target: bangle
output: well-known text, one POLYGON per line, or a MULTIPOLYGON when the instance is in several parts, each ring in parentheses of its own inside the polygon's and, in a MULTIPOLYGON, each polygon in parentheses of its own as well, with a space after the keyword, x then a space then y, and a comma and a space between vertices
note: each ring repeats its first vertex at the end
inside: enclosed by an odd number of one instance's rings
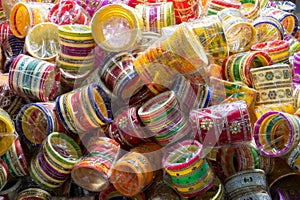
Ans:
POLYGON ((225 1, 217 0, 213 0, 208 2, 208 11, 207 15, 215 15, 220 11, 226 8, 233 8, 238 9, 240 10, 242 6, 241 2, 237 1, 225 1))
POLYGON ((279 112, 273 111, 269 111, 261 116, 256 122, 254 126, 254 136, 255 142, 259 151, 265 155, 272 157, 276 157, 283 156, 287 155, 298 143, 298 130, 300 126, 299 120, 296 116, 286 113, 279 112), (289 135, 285 135, 282 128, 289 131, 289 135), (283 139, 283 133, 285 136, 283 139))
POLYGON ((250 118, 247 107, 246 103, 243 101, 238 101, 236 102, 228 103, 210 107, 202 110, 199 109, 191 111, 190 116, 190 120, 195 136, 199 138, 200 142, 206 145, 211 147, 215 146, 220 146, 236 144, 252 140, 252 134, 250 122, 250 118))
POLYGON ((251 78, 250 73, 251 68, 259 68, 263 66, 268 66, 273 64, 271 58, 268 54, 261 51, 257 51, 259 52, 246 52, 232 55, 227 58, 223 63, 223 74, 224 78, 230 81, 235 82, 237 81, 242 82, 248 85, 248 86, 252 86, 253 82, 251 78))
POLYGON ((219 12, 218 11, 218 16, 221 21, 225 34, 230 52, 234 53, 243 52, 249 50, 250 48, 256 40, 256 30, 253 25, 249 22, 239 10, 232 8, 227 8, 219 12))
POLYGON ((261 43, 271 41, 279 40, 283 40, 284 29, 281 23, 275 18, 267 16, 262 16, 253 21, 253 26, 255 27, 257 34, 257 43, 261 43))
POLYGON ((12 145, 15 138, 15 130, 14 123, 6 111, 4 111, 1 107, 0 112, 0 121, 2 126, 1 129, 1 133, 0 138, 1 136, 0 144, 1 148, 0 152, 0 156, 4 155, 9 149, 12 145))
POLYGON ((57 131, 57 119, 54 113, 54 103, 50 103, 35 103, 27 104, 22 108, 17 116, 16 121, 16 130, 20 135, 23 141, 25 141, 28 145, 32 146, 36 146, 40 145, 45 138, 51 133, 57 131))
POLYGON ((47 61, 54 61, 56 56, 57 56, 59 47, 58 44, 58 26, 53 23, 45 22, 37 25, 30 29, 26 37, 25 41, 25 45, 26 49, 30 55, 36 58, 47 61))
POLYGON ((266 200, 272 200, 272 199, 268 192, 266 191, 259 191, 251 192, 253 191, 248 192, 244 192, 244 191, 240 194, 236 194, 235 198, 241 199, 239 198, 246 199, 251 199, 251 198, 253 199, 258 198, 266 200))
POLYGON ((293 80, 295 82, 300 83, 300 52, 296 52, 294 55, 293 68, 294 75, 293 80))
POLYGON ((90 21, 90 17, 84 12, 82 7, 77 4, 76 1, 67 0, 63 0, 54 5, 49 12, 48 16, 48 21, 59 25, 76 24, 83 24, 88 25, 90 21))
POLYGON ((6 44, 4 43, 8 42, 9 37, 13 36, 13 34, 10 28, 9 22, 7 21, 3 22, 0 25, 0 34, 1 44, 6 44))
POLYGON ((211 189, 210 189, 206 192, 205 193, 200 195, 195 198, 195 200, 209 199, 214 200, 220 200, 224 199, 225 195, 225 189, 223 185, 218 177, 216 177, 214 184, 211 189))
POLYGON ((222 148, 219 148, 216 155, 216 169, 218 177, 224 182, 225 179, 231 176, 239 171, 241 171, 241 160, 239 160, 237 152, 238 147, 226 147, 222 148))
POLYGON ((274 2, 276 6, 276 8, 277 8, 286 12, 294 14, 296 10, 297 7, 296 4, 290 1, 274 1, 274 2))
POLYGON ((268 16, 276 18, 283 26, 286 31, 293 36, 296 34, 298 26, 298 19, 296 15, 286 12, 277 8, 272 7, 268 6, 261 10, 262 16, 268 16))
POLYGON ((294 104, 290 103, 276 103, 274 104, 270 104, 255 106, 254 109, 255 114, 257 119, 261 117, 264 114, 270 111, 275 111, 287 113, 291 114, 295 114, 296 111, 294 107, 294 104))
POLYGON ((199 17, 200 13, 199 2, 195 1, 186 1, 177 0, 179 1, 174 0, 176 1, 172 1, 174 5, 174 12, 175 16, 176 24, 181 24, 179 23, 185 22, 196 19, 199 17))
POLYGON ((261 51, 265 52, 269 54, 274 64, 275 63, 283 62, 287 60, 288 60, 289 54, 289 43, 283 40, 277 40, 275 41, 270 41, 262 43, 258 43, 258 44, 252 46, 251 49, 253 51, 261 51))
POLYGON ((20 38, 24 38, 27 34, 28 33, 29 29, 42 22, 46 22, 49 11, 53 6, 53 4, 35 3, 25 3, 19 2, 13 6, 10 16, 10 26, 11 30, 16 37, 20 38), (21 21, 23 22, 21 23, 17 23, 21 21))
POLYGON ((228 57, 229 53, 227 42, 223 28, 221 22, 217 16, 207 16, 207 17, 189 23, 194 32, 199 39, 205 50, 207 54, 211 55, 215 59, 224 59, 228 57))
MULTIPOLYGON (((111 186, 105 190, 101 191, 99 196, 99 200, 109 200, 117 198, 124 198, 124 196, 116 190, 114 186, 113 185, 111 186)), ((133 198, 137 200, 146 200, 146 195, 142 192, 132 197, 133 198)))
POLYGON ((126 5, 114 4, 110 4, 103 7, 98 10, 94 15, 91 22, 92 33, 95 40, 98 45, 103 49, 107 51, 118 52, 130 49, 136 45, 140 39, 141 35, 141 32, 143 25, 142 17, 138 14, 136 10, 126 5), (115 27, 118 32, 114 33, 114 35, 107 34, 108 28, 108 23, 110 27, 115 27), (126 26, 122 27, 119 23, 120 19, 126 26), (117 37, 119 39, 114 39, 117 37))
POLYGON ((52 195, 47 191, 43 189, 39 188, 29 188, 18 192, 17 197, 16 195, 16 200, 29 199, 31 198, 43 200, 50 200, 52 199, 52 195))
POLYGON ((243 1, 242 3, 241 10, 245 17, 250 20, 254 20, 258 17, 260 16, 260 0, 254 0, 256 1, 248 0, 247 1, 243 1))
POLYGON ((15 179, 17 180, 12 180, 5 185, 7 186, 3 188, 1 192, 0 190, 0 195, 2 198, 3 196, 5 200, 15 200, 15 195, 18 189, 21 187, 22 179, 15 179))
POLYGON ((9 175, 9 172, 7 164, 1 159, 0 160, 0 190, 4 189, 3 188, 7 183, 9 175))

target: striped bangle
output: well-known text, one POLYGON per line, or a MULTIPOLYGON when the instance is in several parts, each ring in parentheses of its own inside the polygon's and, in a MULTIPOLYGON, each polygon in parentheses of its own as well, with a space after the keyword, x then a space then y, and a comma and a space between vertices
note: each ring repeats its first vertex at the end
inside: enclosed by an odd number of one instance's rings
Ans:
POLYGON ((234 82, 239 81, 237 82, 242 82, 248 85, 248 86, 252 86, 253 82, 250 75, 250 69, 253 68, 259 68, 263 66, 268 66, 273 64, 271 58, 268 54, 261 51, 257 51, 259 52, 246 52, 235 54, 231 56, 228 57, 223 63, 223 75, 224 79, 234 82))
POLYGON ((276 18, 283 26, 286 31, 293 36, 296 34, 298 26, 298 19, 296 15, 286 12, 277 8, 272 7, 268 6, 269 7, 265 7, 261 12, 263 17, 264 16, 268 16, 276 18))
MULTIPOLYGON (((128 198, 124 196, 116 190, 114 186, 111 186, 105 190, 101 192, 100 191, 99 200, 109 200, 117 198, 128 198)), ((133 198, 136 200, 146 200, 146 195, 142 192, 132 197, 133 198)))
POLYGON ((196 35, 199 39, 205 50, 207 54, 211 55, 215 59, 224 59, 229 56, 229 51, 226 38, 225 35, 221 22, 217 16, 208 16, 204 18, 197 20, 194 22, 189 22, 190 25, 196 35))
POLYGON ((279 112, 273 111, 269 111, 261 116, 256 122, 254 128, 254 138, 258 149, 265 155, 273 157, 278 157, 287 155, 298 143, 298 132, 300 124, 299 120, 296 116, 286 113, 279 112), (288 135, 284 134, 283 129, 288 130, 288 135), (282 138, 283 134, 287 137, 282 138))
POLYGON ((260 16, 260 1, 262 0, 245 0, 247 1, 242 1, 241 11, 247 19, 251 20, 251 21, 256 19, 256 18, 260 16))
POLYGON ((139 41, 141 36, 141 32, 143 25, 142 17, 138 14, 136 10, 124 4, 123 5, 119 4, 110 4, 103 7, 98 10, 94 15, 91 22, 91 27, 93 36, 97 44, 103 49, 107 51, 118 52, 130 49, 136 45, 139 41), (112 34, 111 31, 107 32, 111 27, 115 27, 118 32, 112 34), (120 28, 120 21, 127 25, 122 27, 124 28, 120 28), (127 32, 125 34, 121 32, 127 32))
POLYGON ((199 138, 200 142, 210 147, 217 146, 231 145, 252 140, 252 134, 250 122, 250 117, 248 111, 247 104, 243 101, 239 101, 235 102, 229 103, 214 106, 204 109, 193 110, 190 114, 190 120, 194 134, 195 134, 196 138, 199 138))
POLYGON ((208 2, 208 11, 207 15, 215 15, 220 11, 226 8, 233 8, 241 10, 242 6, 241 2, 237 1, 226 1, 216 0, 212 0, 208 2))
POLYGON ((255 27, 257 34, 257 43, 261 43, 271 41, 279 40, 283 40, 284 29, 281 23, 275 18, 267 16, 262 16, 253 21, 253 26, 255 27))
POLYGON ((25 189, 18 192, 16 196, 16 200, 29 199, 31 198, 39 200, 50 200, 52 199, 52 195, 47 191, 43 189, 39 188, 27 188, 29 189, 25 189))
POLYGON ((223 26, 228 45, 230 52, 234 53, 243 52, 249 50, 256 40, 256 30, 253 25, 249 22, 239 10, 232 8, 227 8, 219 12, 218 11, 218 16, 223 26))
POLYGON ((15 138, 15 128, 14 123, 6 111, 4 111, 1 107, 0 112, 0 122, 2 126, 1 127, 1 137, 0 144, 1 148, 0 152, 0 156, 4 155, 11 147, 15 138))
POLYGON ((27 34, 30 28, 31 28, 37 24, 42 22, 46 22, 49 11, 53 6, 53 4, 45 3, 24 3, 20 2, 16 4, 15 4, 12 9, 10 15, 10 26, 11 30, 16 37, 20 38, 24 38, 27 34), (23 22, 21 23, 17 23, 21 21, 23 22))
POLYGON ((0 190, 2 190, 7 183, 9 175, 9 172, 7 164, 1 159, 0 160, 0 190))

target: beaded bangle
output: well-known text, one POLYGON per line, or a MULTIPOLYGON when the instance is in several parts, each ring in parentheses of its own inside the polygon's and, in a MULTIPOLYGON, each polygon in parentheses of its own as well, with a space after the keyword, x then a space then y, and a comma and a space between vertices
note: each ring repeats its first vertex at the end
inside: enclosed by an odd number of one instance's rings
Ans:
POLYGON ((9 174, 9 172, 7 164, 1 159, 0 160, 0 189, 1 191, 6 184, 8 180, 9 174))
POLYGON ((266 16, 262 16, 253 21, 253 26, 255 27, 257 34, 257 43, 261 43, 270 41, 279 40, 283 40, 284 29, 282 25, 276 18, 266 16))
POLYGON ((53 4, 43 3, 24 3, 20 2, 16 4, 15 4, 11 11, 10 18, 10 26, 11 30, 16 37, 23 38, 26 36, 30 28, 31 28, 37 24, 43 22, 47 21, 47 16, 49 12, 49 11, 53 6, 53 4), (21 22, 23 23, 18 23, 21 22))
POLYGON ((220 11, 226 8, 233 8, 238 9, 240 10, 242 6, 241 2, 237 1, 226 1, 216 0, 212 0, 208 2, 208 11, 207 15, 215 15, 220 11))
POLYGON ((275 157, 284 156, 288 154, 298 143, 299 128, 300 124, 299 120, 296 116, 286 113, 270 111, 260 117, 255 124, 254 129, 254 136, 255 142, 259 150, 264 154, 268 156, 275 157), (287 130, 288 130, 288 134, 285 134, 287 130))
POLYGON ((93 36, 97 44, 103 49, 107 51, 117 52, 127 50, 133 47, 137 44, 141 36, 141 32, 143 25, 142 17, 138 14, 136 10, 126 5, 114 4, 110 4, 99 9, 94 15, 92 19, 91 25, 92 31, 93 36), (112 36, 111 33, 107 33, 108 28, 115 27, 115 31, 112 36), (127 24, 120 26, 120 24, 122 20, 122 24, 127 24))
POLYGON ((203 145, 212 147, 216 145, 219 146, 229 145, 252 140, 252 134, 250 122, 250 118, 247 107, 246 103, 243 101, 238 101, 236 102, 228 103, 217 106, 213 106, 206 109, 201 109, 193 110, 190 114, 190 120, 195 136, 199 138, 200 141, 203 145))
POLYGON ((196 35, 205 49, 206 53, 214 57, 214 59, 223 59, 227 57, 228 57, 229 51, 226 38, 225 35, 222 25, 218 17, 216 16, 209 16, 202 19, 197 20, 194 22, 189 22, 190 25, 196 35))
POLYGON ((218 16, 223 26, 228 45, 230 52, 234 53, 243 52, 249 50, 256 40, 256 30, 253 25, 249 22, 239 10, 231 8, 227 8, 219 12, 218 11, 218 16))
POLYGON ((52 195, 47 191, 39 188, 29 188, 18 192, 17 197, 16 195, 16 200, 30 199, 32 198, 38 200, 50 200, 52 199, 52 195))
POLYGON ((273 63, 277 63, 282 62, 288 59, 289 55, 289 47, 288 42, 287 42, 283 40, 277 40, 275 41, 270 41, 262 43, 258 43, 258 44, 252 46, 251 49, 253 51, 261 51, 265 52, 269 54, 273 62, 273 63))
POLYGON ((137 10, 139 14, 143 16, 144 27, 143 31, 148 32, 152 32, 161 33, 161 28, 169 26, 175 25, 175 20, 173 3, 171 2, 161 2, 157 3, 143 4, 139 4, 134 8, 137 10))
POLYGON ((268 16, 276 18, 283 26, 286 31, 293 36, 296 34, 298 26, 298 19, 295 15, 284 11, 273 7, 268 6, 263 9, 262 8, 261 14, 262 12, 262 16, 268 16))
POLYGON ((87 13, 84 12, 83 8, 79 6, 76 2, 76 1, 67 0, 63 0, 54 5, 50 11, 47 17, 49 22, 55 23, 59 25, 74 24, 83 24, 88 25, 90 21, 90 18, 87 13))
MULTIPOLYGON (((111 186, 105 190, 101 192, 100 191, 99 200, 111 200, 117 198, 128 198, 126 197, 125 197, 120 193, 116 190, 114 186, 111 186)), ((132 197, 133 198, 136 200, 146 200, 146 195, 142 192, 132 197)))

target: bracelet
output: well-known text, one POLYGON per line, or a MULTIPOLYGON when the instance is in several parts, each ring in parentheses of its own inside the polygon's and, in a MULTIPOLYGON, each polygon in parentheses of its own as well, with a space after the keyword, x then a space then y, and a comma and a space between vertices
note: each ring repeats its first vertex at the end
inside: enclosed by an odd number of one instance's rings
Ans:
POLYGON ((256 30, 253 25, 249 22, 239 10, 232 8, 226 8, 219 12, 218 11, 218 16, 222 24, 225 34, 230 52, 235 53, 243 52, 249 50, 256 40, 256 30))
POLYGON ((284 11, 277 8, 271 7, 269 6, 262 9, 261 14, 262 12, 262 16, 268 16, 276 18, 283 26, 286 31, 293 36, 296 34, 298 27, 298 19, 295 15, 284 11))
POLYGON ((252 46, 251 49, 253 51, 261 51, 265 52, 269 54, 274 64, 275 63, 283 62, 287 60, 288 60, 289 54, 289 43, 283 40, 277 40, 275 41, 270 41, 262 43, 258 43, 258 44, 252 46))
POLYGON ((140 39, 141 35, 141 32, 143 25, 142 17, 138 14, 136 10, 126 5, 114 4, 110 4, 106 6, 99 9, 94 15, 91 22, 91 27, 93 36, 97 44, 104 50, 114 52, 118 52, 130 49, 136 45, 140 39), (122 20, 126 25, 121 32, 117 33, 113 33, 116 35, 110 35, 107 33, 108 23, 110 27, 112 26, 117 28, 118 31, 120 31, 120 26, 118 29, 117 27, 121 25, 115 21, 117 19, 122 20), (111 37, 117 37, 117 40, 111 37), (125 31, 128 34, 124 34, 125 31))
POLYGON ((213 0, 208 2, 208 8, 207 15, 215 15, 220 11, 226 8, 234 8, 240 10, 242 6, 241 2, 237 1, 225 1, 217 0, 213 0))
POLYGON ((199 2, 195 1, 188 1, 184 0, 184 1, 179 0, 179 1, 174 0, 173 2, 172 0, 174 7, 174 12, 175 16, 176 24, 181 24, 182 22, 186 22, 192 20, 194 20, 198 18, 200 14, 199 2))
POLYGON ((0 26, 0 34, 1 44, 6 44, 4 43, 8 42, 9 37, 13 36, 13 34, 10 28, 9 23, 8 21, 4 21, 6 22, 2 22, 0 26))
POLYGON ((0 160, 0 190, 4 189, 3 188, 7 183, 9 175, 9 172, 7 164, 1 159, 0 160))
POLYGON ((265 155, 272 157, 277 157, 284 156, 291 152, 291 151, 298 143, 298 132, 300 124, 299 120, 296 116, 286 113, 279 112, 273 111, 269 111, 261 116, 256 122, 254 126, 254 136, 255 142, 259 151, 265 155), (284 134, 284 130, 285 131, 289 130, 289 135, 284 134), (287 137, 282 138, 283 134, 287 137))
POLYGON ((50 200, 52 199, 52 195, 47 191, 43 189, 39 188, 29 188, 18 192, 16 198, 16 200, 20 200, 24 199, 35 198, 42 200, 50 200))
POLYGON ((198 136, 201 143, 211 147, 215 146, 220 146, 236 144, 252 140, 252 134, 250 122, 250 118, 247 107, 246 103, 243 101, 238 101, 236 102, 228 103, 220 105, 210 107, 206 109, 199 109, 191 111, 190 116, 190 120, 194 134, 197 138, 198 136))
POLYGON ((241 10, 244 15, 247 19, 252 20, 250 21, 254 20, 260 16, 260 8, 261 10, 260 4, 260 0, 254 0, 256 1, 248 0, 247 1, 243 1, 242 3, 241 10))
POLYGON ((211 189, 210 189, 206 192, 205 193, 200 195, 195 198, 195 200, 209 199, 214 200, 220 200, 224 199, 225 195, 225 189, 223 185, 218 177, 216 177, 215 180, 214 184, 211 189))
POLYGON ((300 53, 298 52, 297 51, 294 55, 293 66, 293 73, 294 71, 293 81, 299 83, 300 81, 300 53))
POLYGON ((259 68, 263 66, 268 66, 273 64, 271 58, 268 54, 261 51, 257 51, 259 52, 248 52, 235 54, 233 55, 228 57, 223 63, 223 77, 228 80, 234 82, 239 81, 237 82, 242 82, 248 85, 248 86, 252 86, 253 82, 251 78, 250 73, 251 68, 259 68))
POLYGON ((229 53, 227 42, 223 28, 221 22, 217 16, 207 16, 207 17, 189 23, 194 32, 199 39, 205 50, 207 54, 213 56, 214 59, 224 59, 228 57, 229 53))
MULTIPOLYGON (((113 185, 111 186, 105 190, 101 191, 99 196, 99 200, 110 200, 116 198, 124 198, 124 196, 116 190, 114 186, 113 185)), ((146 195, 142 192, 132 197, 133 198, 137 200, 146 200, 146 195)))
POLYGON ((270 41, 281 40, 283 40, 284 29, 281 23, 275 18, 267 16, 262 16, 253 21, 253 26, 255 27, 257 34, 257 43, 262 43, 270 41))
POLYGON ((264 114, 270 111, 270 110, 272 111, 285 112, 283 113, 295 114, 296 110, 295 111, 294 104, 292 103, 277 103, 273 104, 270 104, 255 106, 254 109, 255 114, 257 119, 261 117, 264 114))
POLYGON ((294 102, 294 100, 292 98, 292 90, 291 86, 287 86, 279 88, 274 88, 274 86, 269 86, 271 87, 267 87, 263 90, 259 91, 257 91, 256 104, 257 106, 275 104, 293 104, 294 102))
POLYGON ((2 126, 1 129, 1 136, 0 145, 1 147, 0 152, 0 156, 4 155, 9 149, 12 145, 15 138, 15 130, 14 123, 6 111, 4 111, 1 107, 0 112, 0 121, 2 126))
POLYGON ((258 198, 264 200, 272 200, 272 199, 268 192, 266 191, 258 191, 254 192, 250 191, 251 192, 246 192, 242 191, 241 194, 235 194, 237 195, 233 198, 240 199, 256 199, 258 198))
POLYGON ((23 141, 25 141, 28 145, 32 146, 36 146, 40 145, 45 138, 51 133, 57 131, 57 119, 54 113, 54 103, 50 103, 35 103, 27 104, 22 108, 17 116, 16 121, 16 129, 23 141))
POLYGON ((12 9, 10 15, 10 27, 12 32, 16 37, 20 38, 24 38, 27 34, 29 30, 29 29, 42 22, 46 22, 49 11, 53 6, 53 4, 37 3, 26 3, 18 2, 20 3, 15 4, 12 9), (22 23, 18 22, 22 21, 22 23))
POLYGON ((78 5, 75 1, 67 0, 63 0, 54 5, 50 11, 49 12, 47 21, 60 25, 75 24, 83 24, 88 25, 90 21, 90 17, 83 11, 83 8, 78 5))

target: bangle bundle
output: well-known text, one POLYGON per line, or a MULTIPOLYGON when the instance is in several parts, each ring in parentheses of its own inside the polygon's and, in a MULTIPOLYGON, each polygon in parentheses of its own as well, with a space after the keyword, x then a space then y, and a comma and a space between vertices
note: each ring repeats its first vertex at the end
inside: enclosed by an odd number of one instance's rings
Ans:
POLYGON ((205 50, 207 54, 213 56, 214 59, 224 59, 229 56, 229 51, 226 38, 225 35, 221 22, 217 16, 209 16, 202 19, 197 20, 193 22, 189 22, 190 25, 196 35, 199 39, 205 50))
POLYGON ((161 29, 164 27, 175 25, 176 21, 175 23, 174 7, 172 2, 160 2, 158 3, 142 4, 138 4, 135 8, 138 12, 139 14, 143 16, 144 27, 143 30, 145 32, 152 32, 161 33, 161 29))
POLYGON ((196 19, 199 17, 200 11, 200 6, 198 1, 194 0, 172 0, 174 6, 174 10, 175 16, 176 24, 179 24, 183 22, 186 22, 190 20, 196 19))
POLYGON ((245 18, 241 11, 233 8, 227 8, 219 12, 218 11, 218 16, 221 21, 225 34, 230 52, 234 53, 243 52, 249 50, 256 40, 256 30, 252 24, 251 24, 247 18, 245 18))
POLYGON ((53 4, 43 3, 27 3, 17 2, 19 3, 15 4, 11 11, 10 18, 10 27, 12 32, 16 37, 20 38, 24 38, 27 34, 30 28, 31 28, 39 23, 48 21, 47 20, 47 16, 49 12, 49 11, 53 6, 53 4))
POLYGON ((89 26, 83 25, 63 25, 58 27, 58 33, 59 39, 60 51, 56 60, 56 64, 60 69, 62 73, 61 81, 67 85, 72 87, 76 83, 80 82, 87 77, 90 73, 94 66, 94 60, 95 56, 94 54, 95 42, 92 36, 91 30, 89 26))
POLYGON ((248 0, 244 1, 239 1, 242 2, 241 11, 247 19, 251 20, 251 21, 256 19, 256 18, 260 16, 260 12, 261 8, 260 3, 261 0, 248 0))
POLYGON ((110 181, 118 191, 122 194, 126 196, 134 196, 141 192, 145 187, 151 183, 155 174, 153 170, 153 165, 147 157, 140 153, 134 152, 129 152, 117 161, 111 170, 110 181))
POLYGON ((97 138, 97 142, 90 146, 88 154, 83 157, 73 168, 71 174, 73 181, 81 187, 89 191, 95 192, 99 192, 104 190, 108 188, 109 184, 109 173, 119 154, 120 149, 120 145, 116 142, 107 138, 101 137, 97 138))
POLYGON ((39 200, 50 200, 52 199, 52 195, 47 191, 43 189, 34 187, 32 187, 18 191, 17 195, 16 196, 16 200, 32 199, 39 200))
POLYGON ((135 87, 140 84, 141 81, 138 74, 134 69, 134 58, 132 54, 125 52, 120 53, 113 53, 106 57, 100 66, 98 71, 100 78, 108 89, 114 94, 118 97, 124 100, 128 100, 134 94, 138 88, 135 87))
POLYGON ((286 31, 293 36, 296 34, 298 27, 298 19, 296 15, 289 13, 274 7, 268 6, 268 7, 263 8, 261 12, 262 16, 268 16, 276 18, 283 26, 286 31))
POLYGON ((270 41, 279 40, 283 40, 284 33, 284 29, 281 23, 275 18, 267 16, 260 16, 260 17, 254 20, 253 22, 253 26, 255 27, 257 34, 257 43, 261 43, 270 41))
POLYGON ((82 7, 77 4, 76 1, 70 0, 61 0, 56 4, 52 7, 47 17, 47 21, 60 25, 77 24, 81 24, 88 25, 90 21, 90 18, 87 13, 86 14, 82 7))
POLYGON ((47 189, 52 190, 59 187, 66 181, 70 174, 72 169, 76 163, 78 163, 81 156, 81 152, 80 148, 73 139, 66 135, 58 132, 53 132, 45 139, 38 154, 31 160, 29 169, 31 178, 39 185, 47 189))
POLYGON ((182 196, 186 198, 190 198, 204 193, 210 189, 214 184, 216 176, 205 158, 201 158, 202 146, 200 143, 194 140, 185 140, 168 148, 166 153, 164 155, 162 162, 166 174, 164 178, 165 182, 174 189, 182 196))
POLYGON ((240 10, 242 6, 241 2, 237 1, 230 1, 214 0, 210 0, 212 1, 208 1, 208 8, 207 15, 215 15, 220 11, 226 8, 234 8, 240 10))
POLYGON ((298 145, 299 141, 298 142, 300 123, 298 117, 287 113, 273 111, 269 111, 261 116, 256 122, 254 128, 254 138, 258 149, 265 155, 273 157, 280 157, 284 156, 288 154, 298 145))
POLYGON ((58 131, 58 120, 55 114, 55 103, 46 102, 44 103, 36 103, 26 104, 19 112, 16 119, 16 129, 23 141, 25 141, 28 145, 33 146, 39 146, 42 142, 50 133, 58 131))
POLYGON ((247 104, 243 101, 237 101, 230 103, 222 104, 203 109, 198 109, 191 111, 190 116, 190 120, 194 134, 198 138, 202 144, 210 147, 217 146, 223 146, 235 144, 252 140, 252 132, 250 122, 250 117, 248 111, 247 104))
POLYGON ((139 108, 138 112, 138 116, 139 116, 142 122, 153 134, 158 143, 164 146, 189 134, 191 130, 191 128, 186 117, 184 115, 180 109, 179 104, 176 98, 174 91, 167 91, 156 96, 146 102, 143 106, 139 108))
MULTIPOLYGON (((113 185, 111 186, 105 190, 101 192, 100 191, 99 200, 111 200, 121 198, 121 199, 124 198, 129 198, 122 195, 122 194, 117 191, 113 185)), ((146 195, 142 192, 132 197, 133 199, 138 200, 146 200, 146 195)))
POLYGON ((9 172, 7 164, 1 159, 0 160, 0 191, 2 190, 7 183, 9 175, 9 172))
POLYGON ((124 4, 109 4, 99 9, 94 15, 91 22, 91 26, 93 37, 98 45, 104 50, 114 52, 118 52, 130 49, 134 47, 138 43, 141 38, 141 34, 143 25, 143 20, 136 10, 124 4), (114 29, 113 32, 109 29, 114 29))
POLYGON ((253 82, 250 75, 250 70, 253 68, 259 68, 265 66, 269 66, 273 64, 273 63, 270 56, 266 53, 261 51, 256 51, 258 52, 246 52, 234 54, 228 57, 223 63, 223 76, 225 80, 228 80, 234 82, 239 81, 237 82, 242 82, 249 86, 252 86, 253 82))
POLYGON ((252 46, 251 49, 253 51, 261 51, 265 52, 269 54, 273 62, 274 63, 278 63, 287 61, 289 57, 289 45, 287 41, 281 40, 274 40, 276 41, 271 41, 260 43, 257 44, 252 46))
POLYGON ((102 125, 109 124, 112 120, 112 112, 110 103, 109 99, 107 95, 100 85, 96 83, 91 84, 87 85, 70 92, 57 97, 56 102, 56 107, 58 116, 60 121, 66 130, 70 133, 84 133, 96 128, 98 128, 102 125))
POLYGON ((0 122, 1 126, 0 133, 0 147, 1 145, 0 152, 0 156, 4 155, 11 147, 15 138, 15 128, 14 123, 7 112, 0 108, 0 122))
POLYGON ((58 70, 54 64, 44 61, 39 60, 23 54, 20 54, 13 62, 9 72, 9 87, 20 95, 26 96, 30 98, 35 99, 42 101, 49 101, 53 100, 58 90, 60 82, 59 83, 60 78, 60 74, 58 70))
POLYGON ((21 177, 29 175, 29 173, 27 163, 27 159, 24 154, 23 149, 21 145, 19 138, 15 139, 12 145, 8 151, 2 156, 3 161, 7 164, 10 175, 10 176, 15 177, 21 177))

